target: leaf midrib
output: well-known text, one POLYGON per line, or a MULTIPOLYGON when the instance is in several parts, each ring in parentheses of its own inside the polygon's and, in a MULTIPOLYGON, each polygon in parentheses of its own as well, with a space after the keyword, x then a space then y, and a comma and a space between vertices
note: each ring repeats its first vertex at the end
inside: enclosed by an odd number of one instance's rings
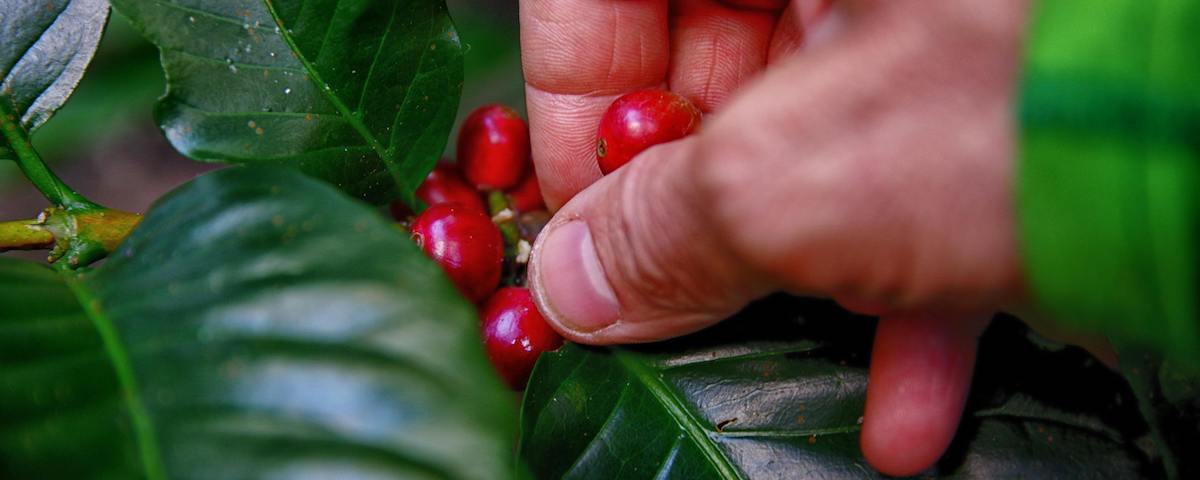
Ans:
POLYGON ((263 0, 272 20, 278 27, 280 36, 292 51, 308 75, 310 80, 322 94, 339 113, 371 147, 385 165, 391 166, 391 158, 387 155, 387 151, 362 121, 349 107, 345 102, 333 92, 332 88, 327 84, 298 47, 276 10, 272 0, 263 0))
POLYGON ((687 408, 682 401, 670 387, 666 385, 656 373, 626 352, 615 350, 614 355, 631 376, 642 384, 647 390, 664 408, 672 419, 696 446, 724 479, 743 479, 744 477, 708 435, 708 431, 700 426, 700 422, 687 408))
POLYGON ((100 336, 106 353, 112 364, 125 400, 125 405, 129 411, 145 475, 149 480, 163 480, 167 478, 159 449, 156 432, 140 393, 128 353, 120 341, 114 325, 108 317, 100 310, 98 302, 71 271, 62 271, 61 276, 100 336))

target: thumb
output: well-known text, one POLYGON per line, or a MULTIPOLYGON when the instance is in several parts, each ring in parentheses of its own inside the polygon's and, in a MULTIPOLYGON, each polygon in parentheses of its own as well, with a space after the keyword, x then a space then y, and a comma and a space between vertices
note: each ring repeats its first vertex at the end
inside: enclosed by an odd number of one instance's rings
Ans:
POLYGON ((706 207, 709 201, 698 187, 694 166, 702 133, 648 150, 633 161, 582 191, 558 211, 534 245, 529 266, 529 283, 541 312, 557 330, 572 341, 594 344, 649 342, 686 334, 723 320, 750 301, 773 290, 745 266, 712 230, 706 207))

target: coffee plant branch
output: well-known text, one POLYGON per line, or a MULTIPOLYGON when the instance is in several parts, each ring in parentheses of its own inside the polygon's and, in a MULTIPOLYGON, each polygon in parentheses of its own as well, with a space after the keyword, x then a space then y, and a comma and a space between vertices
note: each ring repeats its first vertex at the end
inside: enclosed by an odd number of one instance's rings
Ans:
POLYGON ((8 102, 0 101, 0 132, 11 150, 12 156, 25 176, 54 206, 47 209, 35 220, 21 220, 0 222, 0 251, 51 249, 48 261, 55 263, 64 258, 62 265, 67 268, 79 268, 108 255, 141 220, 142 216, 103 207, 89 200, 73 190, 51 171, 31 144, 28 133, 20 123, 20 118, 8 102))
POLYGON ((35 220, 18 220, 14 221, 0 222, 0 252, 14 250, 41 250, 53 248, 55 242, 54 235, 35 220))
POLYGON ((98 209, 102 208, 74 191, 52 172, 32 146, 27 133, 20 123, 20 117, 9 103, 0 101, 0 131, 12 150, 14 158, 22 172, 39 191, 53 204, 71 211, 98 209))

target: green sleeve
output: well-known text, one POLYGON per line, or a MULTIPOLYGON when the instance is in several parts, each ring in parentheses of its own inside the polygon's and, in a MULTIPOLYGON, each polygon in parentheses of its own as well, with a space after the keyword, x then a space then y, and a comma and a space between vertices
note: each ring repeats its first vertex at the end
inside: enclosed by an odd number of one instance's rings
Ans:
POLYGON ((1200 2, 1181 0, 1044 0, 1033 3, 1020 96, 1019 160, 1017 182, 1020 241, 1029 290, 1041 307, 1063 322, 1107 333, 1112 338, 1154 347, 1178 357, 1198 358, 1200 351, 1200 38, 1195 27, 1200 24, 1200 2))

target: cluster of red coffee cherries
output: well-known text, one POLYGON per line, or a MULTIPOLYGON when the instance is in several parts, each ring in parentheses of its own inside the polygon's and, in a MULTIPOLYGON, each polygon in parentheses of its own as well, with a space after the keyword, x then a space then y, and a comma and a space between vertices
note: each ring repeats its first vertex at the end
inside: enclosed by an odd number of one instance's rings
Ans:
POLYGON ((486 105, 472 112, 463 123, 458 140, 458 160, 456 164, 440 163, 426 178, 416 191, 417 197, 428 207, 414 218, 406 205, 392 204, 393 217, 402 222, 408 222, 411 236, 424 252, 439 264, 461 293, 479 307, 483 340, 490 360, 504 379, 514 390, 522 388, 537 358, 542 352, 557 349, 563 339, 544 321, 524 283, 524 269, 532 242, 548 218, 531 162, 528 127, 515 111, 503 105, 486 105))
MULTIPOLYGON (((486 105, 474 111, 464 120, 457 143, 458 164, 441 163, 429 174, 415 194, 428 207, 415 218, 404 204, 392 204, 392 212, 397 221, 408 222, 410 234, 423 251, 439 264, 460 292, 480 308, 482 338, 490 360, 512 389, 522 389, 540 353, 561 347, 563 339, 549 326, 536 307, 525 284, 525 267, 532 243, 549 218, 531 161, 528 126, 513 109, 500 105, 486 105)), ((683 137, 699 126, 700 112, 683 97, 661 90, 645 90, 619 97, 606 112, 599 127, 597 159, 603 173, 608 174, 650 146, 683 137)))

